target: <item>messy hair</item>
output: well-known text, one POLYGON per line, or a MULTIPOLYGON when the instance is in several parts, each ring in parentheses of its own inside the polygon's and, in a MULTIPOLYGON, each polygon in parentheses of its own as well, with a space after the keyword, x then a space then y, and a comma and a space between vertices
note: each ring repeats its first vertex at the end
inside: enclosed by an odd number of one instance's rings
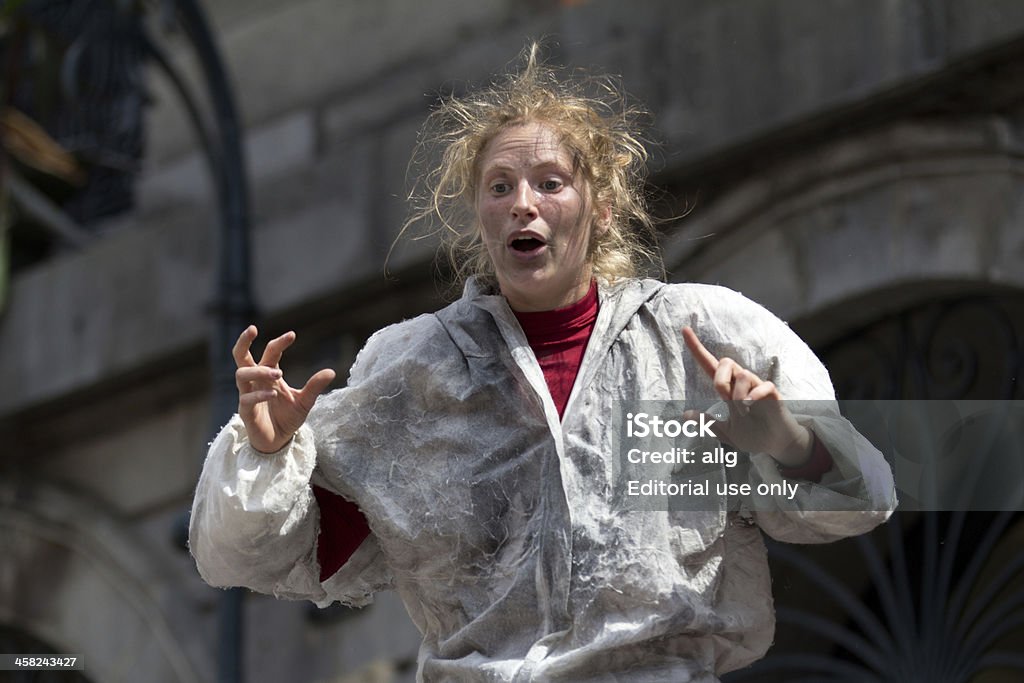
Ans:
POLYGON ((525 47, 511 71, 486 87, 461 96, 443 97, 422 128, 409 172, 418 179, 410 196, 412 211, 402 230, 403 235, 414 225, 424 228, 424 234, 440 236, 456 285, 475 275, 489 284, 496 284, 493 267, 482 239, 476 208, 476 198, 480 177, 479 160, 488 143, 503 130, 532 122, 551 126, 573 159, 573 173, 584 180, 589 191, 590 221, 600 215, 611 217, 603 234, 593 233, 589 260, 595 276, 610 282, 637 275, 645 263, 657 263, 653 248, 653 223, 644 194, 647 152, 637 131, 646 112, 627 103, 621 87, 610 77, 571 77, 541 62, 537 42, 525 47))

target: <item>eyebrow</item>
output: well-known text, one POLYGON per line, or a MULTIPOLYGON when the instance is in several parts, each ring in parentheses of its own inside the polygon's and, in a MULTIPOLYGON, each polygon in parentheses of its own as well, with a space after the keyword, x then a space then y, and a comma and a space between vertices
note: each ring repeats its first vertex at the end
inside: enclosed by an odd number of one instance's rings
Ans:
MULTIPOLYGON (((545 160, 529 168, 532 169, 539 169, 554 168, 566 171, 572 176, 571 166, 567 166, 557 160, 545 160)), ((496 172, 502 172, 517 171, 519 167, 506 164, 494 164, 496 165, 486 166, 482 169, 482 174, 485 175, 496 172)))

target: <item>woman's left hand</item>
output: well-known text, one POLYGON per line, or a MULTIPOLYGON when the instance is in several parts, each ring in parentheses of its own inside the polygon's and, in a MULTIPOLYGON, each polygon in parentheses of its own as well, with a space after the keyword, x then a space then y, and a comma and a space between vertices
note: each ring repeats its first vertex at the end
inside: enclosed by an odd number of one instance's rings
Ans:
POLYGON ((768 453, 783 466, 792 467, 804 464, 810 456, 813 440, 812 433, 797 422, 788 409, 774 383, 762 379, 730 358, 718 359, 705 348, 690 327, 684 327, 682 333, 687 347, 713 382, 716 392, 729 404, 730 414, 728 421, 716 421, 711 430, 718 437, 736 449, 754 453, 768 453))

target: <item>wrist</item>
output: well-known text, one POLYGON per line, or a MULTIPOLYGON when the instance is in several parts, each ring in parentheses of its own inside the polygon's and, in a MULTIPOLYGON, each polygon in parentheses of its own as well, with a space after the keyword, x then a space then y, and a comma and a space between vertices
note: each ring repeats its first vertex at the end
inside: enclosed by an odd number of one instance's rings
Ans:
POLYGON ((256 452, 262 455, 269 456, 273 456, 278 454, 284 450, 290 445, 296 435, 294 433, 274 448, 275 444, 270 444, 266 445, 262 444, 258 446, 254 444, 250 441, 250 447, 256 452))
POLYGON ((814 442, 814 435, 809 429, 797 423, 797 428, 790 439, 769 454, 775 459, 780 466, 788 468, 798 468, 808 463, 811 458, 814 442))

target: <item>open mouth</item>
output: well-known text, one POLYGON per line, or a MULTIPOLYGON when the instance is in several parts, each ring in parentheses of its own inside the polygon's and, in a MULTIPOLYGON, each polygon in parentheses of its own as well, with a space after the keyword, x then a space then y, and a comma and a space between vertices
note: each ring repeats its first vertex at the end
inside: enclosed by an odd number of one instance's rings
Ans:
POLYGON ((528 253, 538 249, 546 244, 542 241, 534 237, 520 237, 513 240, 510 245, 513 250, 523 253, 528 253))

